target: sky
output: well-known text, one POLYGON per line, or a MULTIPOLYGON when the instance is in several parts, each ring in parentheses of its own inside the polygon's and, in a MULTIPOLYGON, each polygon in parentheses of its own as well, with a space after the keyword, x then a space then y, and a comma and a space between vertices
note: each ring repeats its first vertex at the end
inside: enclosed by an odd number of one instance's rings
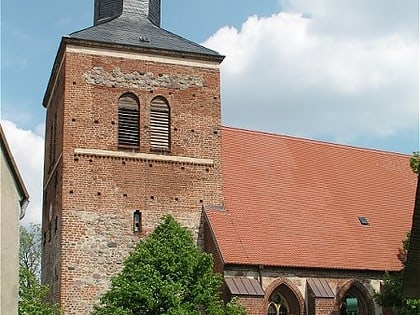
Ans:
MULTIPOLYGON (((419 149, 419 5, 418 0, 236 0, 162 0, 162 27, 184 37, 213 49, 226 56, 221 66, 222 121, 224 125, 242 128, 295 136, 348 145, 410 154, 419 149)), ((61 37, 92 25, 94 0, 53 0, 31 1, 1 0, 1 123, 31 197, 24 224, 31 222, 40 223, 41 217, 44 126, 45 112, 42 101, 61 37)))

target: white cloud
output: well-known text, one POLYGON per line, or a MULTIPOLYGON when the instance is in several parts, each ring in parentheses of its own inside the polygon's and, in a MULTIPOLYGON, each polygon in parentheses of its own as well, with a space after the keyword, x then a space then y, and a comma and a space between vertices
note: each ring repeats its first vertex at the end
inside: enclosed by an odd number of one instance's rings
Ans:
POLYGON ((280 0, 280 5, 289 12, 293 12, 303 14, 312 18, 313 22, 311 26, 311 31, 318 33, 327 33, 342 37, 375 37, 387 34, 397 33, 404 36, 417 37, 418 30, 419 2, 416 0, 406 0, 403 2, 397 2, 393 0, 343 0, 339 1, 335 0, 319 0, 315 1, 301 0, 280 0))
POLYGON ((24 182, 30 196, 30 201, 24 218, 21 222, 22 224, 27 225, 31 222, 36 223, 41 223, 42 213, 42 188, 44 145, 44 138, 30 130, 25 130, 20 128, 10 121, 2 120, 1 123, 9 145, 11 149, 12 153, 24 182))
MULTIPOLYGON (((393 7, 402 5, 387 1, 346 1, 324 0, 317 1, 291 0, 282 5, 290 10, 268 17, 250 17, 239 30, 232 27, 223 27, 203 44, 227 56, 222 65, 222 98, 224 124, 248 128, 356 144, 366 136, 382 138, 418 129, 418 40, 417 11, 413 12, 406 8, 393 11, 393 7)), ((408 7, 417 1, 409 1, 408 7)))

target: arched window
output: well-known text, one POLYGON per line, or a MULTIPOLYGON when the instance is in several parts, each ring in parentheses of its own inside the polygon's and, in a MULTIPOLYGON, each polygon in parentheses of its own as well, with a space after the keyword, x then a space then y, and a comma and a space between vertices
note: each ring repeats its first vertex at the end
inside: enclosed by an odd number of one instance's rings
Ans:
POLYGON ((150 142, 151 150, 162 151, 169 151, 170 147, 170 110, 169 105, 166 99, 162 97, 158 96, 152 100, 151 104, 150 115, 150 142))
POLYGON ((267 300, 267 315, 299 315, 303 314, 303 298, 296 289, 293 289, 293 285, 289 286, 286 282, 283 282, 274 289, 267 300))
POLYGON ((269 305, 268 310, 268 315, 289 315, 289 307, 287 302, 285 298, 277 291, 271 296, 269 305))
POLYGON ((137 97, 133 94, 127 93, 122 95, 119 99, 118 108, 118 146, 139 146, 139 103, 137 97))
POLYGON ((357 314, 362 315, 374 314, 374 304, 373 299, 368 290, 363 284, 357 281, 351 280, 342 287, 339 291, 337 295, 337 303, 340 303, 337 306, 338 314, 347 314, 349 310, 354 312, 354 309, 357 309, 357 314))

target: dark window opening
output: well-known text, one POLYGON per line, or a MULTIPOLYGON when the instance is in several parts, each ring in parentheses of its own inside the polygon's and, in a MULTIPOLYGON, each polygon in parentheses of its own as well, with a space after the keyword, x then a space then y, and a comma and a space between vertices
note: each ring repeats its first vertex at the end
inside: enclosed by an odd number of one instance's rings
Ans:
POLYGON ((118 144, 121 146, 133 146, 138 147, 140 138, 139 133, 139 103, 136 96, 130 93, 128 93, 121 96, 119 100, 118 109, 118 144))
POLYGON ((140 211, 138 210, 136 210, 133 214, 133 232, 141 232, 142 230, 142 215, 140 211))

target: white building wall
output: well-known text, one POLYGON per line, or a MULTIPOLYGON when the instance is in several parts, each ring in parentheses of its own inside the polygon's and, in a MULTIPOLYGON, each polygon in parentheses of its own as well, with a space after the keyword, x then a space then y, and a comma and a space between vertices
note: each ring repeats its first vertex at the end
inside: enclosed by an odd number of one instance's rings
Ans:
POLYGON ((17 314, 18 292, 18 269, 19 227, 20 203, 21 197, 17 189, 13 174, 9 168, 5 154, 2 149, 1 156, 0 172, 1 174, 1 192, 0 197, 1 203, 0 218, 1 238, 0 253, 1 251, 0 286, 0 294, 1 298, 0 307, 0 314, 8 314, 12 315, 17 314))

